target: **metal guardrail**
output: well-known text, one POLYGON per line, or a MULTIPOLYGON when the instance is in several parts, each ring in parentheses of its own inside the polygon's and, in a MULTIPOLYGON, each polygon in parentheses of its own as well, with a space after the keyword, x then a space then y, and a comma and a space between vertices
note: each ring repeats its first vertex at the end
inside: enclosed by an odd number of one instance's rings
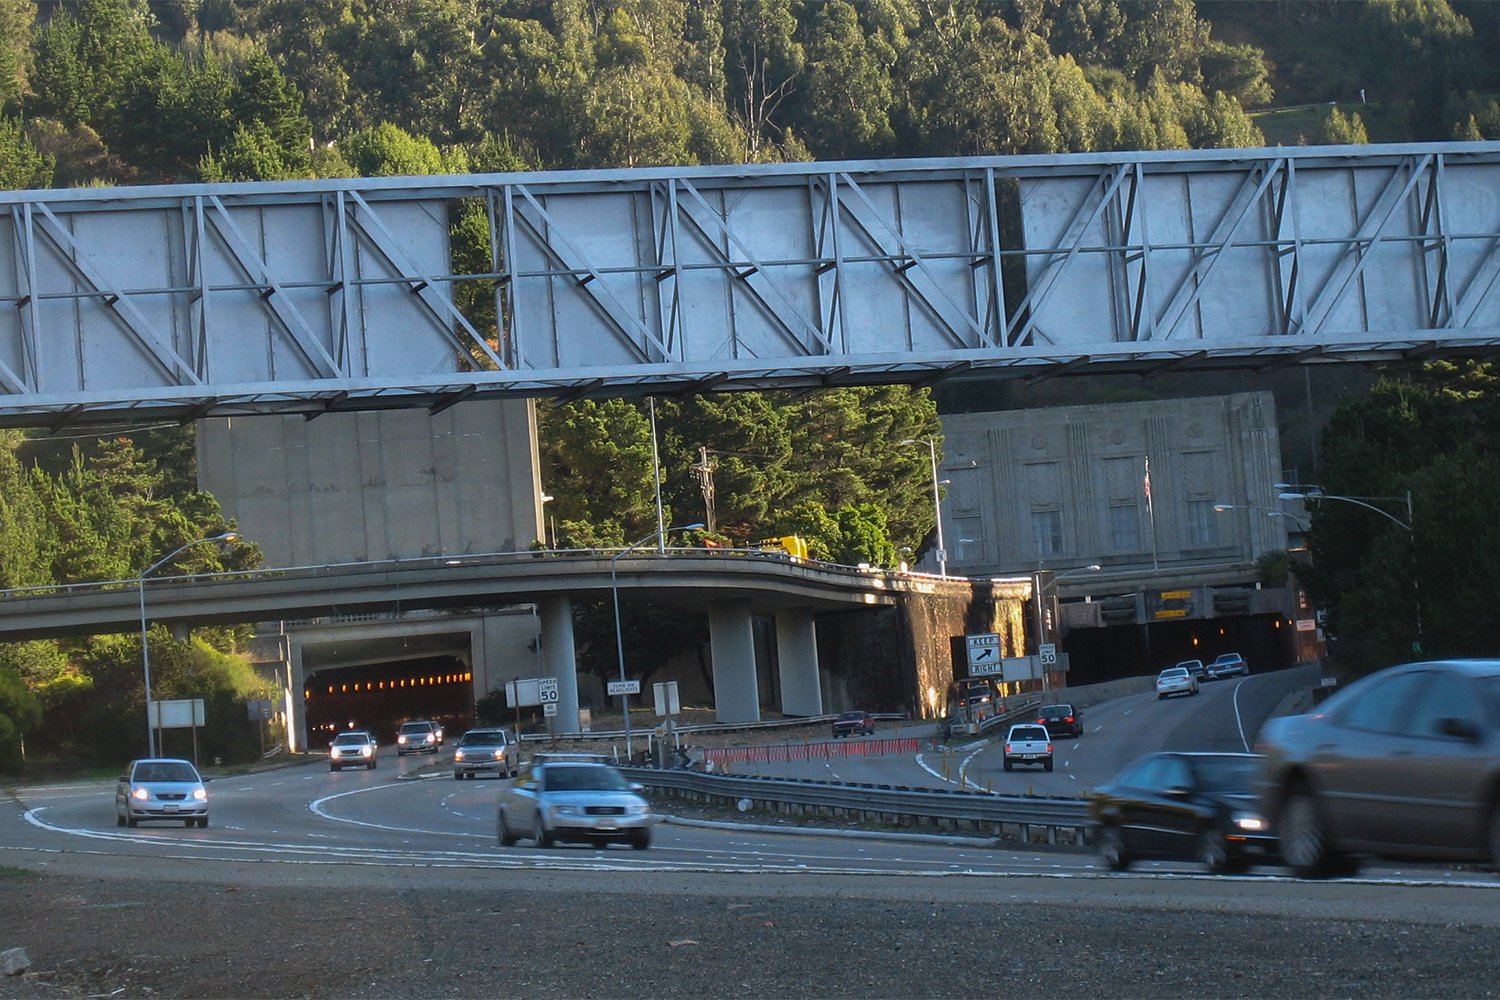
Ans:
POLYGON ((1087 802, 1077 799, 1023 796, 1002 796, 963 790, 918 789, 905 786, 862 783, 834 784, 807 780, 707 774, 685 770, 623 768, 625 775, 652 790, 703 801, 734 803, 748 799, 755 807, 780 812, 852 817, 871 822, 887 822, 902 825, 927 825, 989 832, 1001 840, 1083 844, 1087 842, 1087 802))

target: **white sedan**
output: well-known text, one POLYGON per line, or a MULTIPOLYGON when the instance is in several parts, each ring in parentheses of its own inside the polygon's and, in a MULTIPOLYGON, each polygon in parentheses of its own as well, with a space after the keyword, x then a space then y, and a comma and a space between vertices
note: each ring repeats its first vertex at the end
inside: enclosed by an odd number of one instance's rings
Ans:
POLYGON ((1156 681, 1156 690, 1158 699, 1164 699, 1171 695, 1178 694, 1194 695, 1198 693, 1198 683, 1187 668, 1178 666, 1166 669, 1160 672, 1156 681))

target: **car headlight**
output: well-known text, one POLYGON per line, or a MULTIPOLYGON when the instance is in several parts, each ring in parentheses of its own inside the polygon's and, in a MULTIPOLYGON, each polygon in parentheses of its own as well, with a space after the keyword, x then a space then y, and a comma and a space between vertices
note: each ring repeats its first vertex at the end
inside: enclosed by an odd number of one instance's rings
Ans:
POLYGON ((648 811, 648 806, 644 803, 629 805, 626 810, 628 815, 645 815, 648 811))
POLYGON ((336 747, 330 748, 330 756, 334 759, 338 759, 341 757, 342 753, 341 749, 336 747))
POLYGON ((206 788, 198 787, 193 790, 193 798, 197 801, 206 801, 207 797, 206 788))
POLYGON ((572 805, 556 805, 552 810, 555 815, 578 815, 580 812, 579 807, 572 805))
POLYGON ((373 751, 369 744, 361 747, 360 751, 362 756, 367 757, 371 756, 373 751))
POLYGON ((1251 832, 1260 832, 1269 828, 1266 820, 1258 815, 1251 813, 1237 813, 1232 816, 1233 823, 1238 829, 1251 832))
POLYGON ((402 744, 404 745, 407 741, 407 737, 404 735, 399 735, 398 738, 398 744, 402 744))
POLYGON ((463 750, 459 749, 455 750, 454 757, 454 761, 461 761, 465 759, 465 755, 463 750))
POLYGON ((148 789, 141 787, 135 787, 131 789, 130 797, 138 801, 146 801, 150 796, 148 789))

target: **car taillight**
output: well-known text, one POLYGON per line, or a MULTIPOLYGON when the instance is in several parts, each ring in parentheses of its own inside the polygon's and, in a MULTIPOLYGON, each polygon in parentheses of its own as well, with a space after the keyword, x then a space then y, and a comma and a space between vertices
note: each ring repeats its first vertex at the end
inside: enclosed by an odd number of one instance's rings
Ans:
POLYGON ((1053 751, 1053 747, 1050 741, 1047 745, 1047 752, 1050 753, 1053 751))
POLYGON ((1008 753, 1012 751, 1012 746, 1007 742, 1004 746, 1004 752, 1008 753))
POLYGON ((1063 721, 1068 723, 1072 723, 1075 721, 1074 717, 1066 717, 1063 721))

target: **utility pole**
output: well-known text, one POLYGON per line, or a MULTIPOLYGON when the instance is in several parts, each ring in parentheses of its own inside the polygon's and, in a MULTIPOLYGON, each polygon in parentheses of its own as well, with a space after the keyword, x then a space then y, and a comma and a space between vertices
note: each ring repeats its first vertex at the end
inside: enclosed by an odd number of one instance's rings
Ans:
POLYGON ((698 473, 705 506, 705 530, 711 534, 715 532, 715 489, 713 479, 714 464, 710 460, 708 456, 708 450, 706 446, 700 446, 700 454, 699 463, 689 467, 698 473))

